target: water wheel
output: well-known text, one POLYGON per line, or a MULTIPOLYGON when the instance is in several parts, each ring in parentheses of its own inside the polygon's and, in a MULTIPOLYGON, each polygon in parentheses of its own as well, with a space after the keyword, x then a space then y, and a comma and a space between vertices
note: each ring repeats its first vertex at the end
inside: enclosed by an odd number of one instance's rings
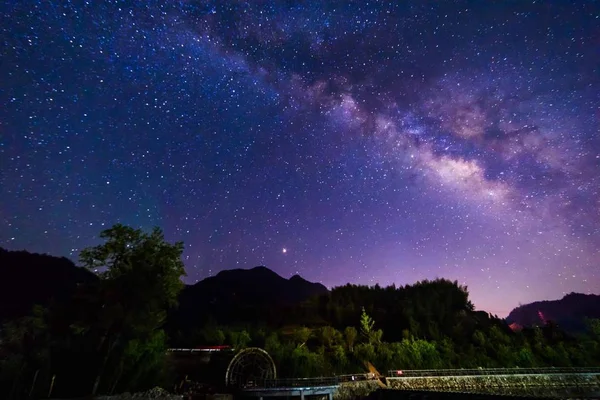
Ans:
POLYGON ((266 380, 276 379, 276 368, 273 360, 267 352, 260 348, 253 347, 242 350, 232 359, 227 368, 226 375, 226 386, 242 387, 263 386, 266 380))

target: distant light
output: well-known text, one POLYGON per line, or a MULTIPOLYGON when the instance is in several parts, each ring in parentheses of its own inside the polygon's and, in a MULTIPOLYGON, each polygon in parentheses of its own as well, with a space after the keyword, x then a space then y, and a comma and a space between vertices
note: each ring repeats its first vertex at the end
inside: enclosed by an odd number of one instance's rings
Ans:
POLYGON ((282 253, 285 253, 283 254, 287 253, 287 249, 285 248, 283 248, 282 251, 282 253))

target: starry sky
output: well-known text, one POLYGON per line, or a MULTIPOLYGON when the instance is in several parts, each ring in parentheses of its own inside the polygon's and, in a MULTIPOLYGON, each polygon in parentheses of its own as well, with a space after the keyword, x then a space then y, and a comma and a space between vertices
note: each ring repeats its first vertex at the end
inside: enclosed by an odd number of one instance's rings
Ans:
POLYGON ((476 307, 503 316, 519 303, 558 298, 569 292, 600 293, 600 2, 590 1, 291 1, 47 0, 1 2, 0 12, 0 246, 66 256, 76 261, 81 248, 99 243, 98 232, 117 222, 145 229, 160 226, 169 241, 185 241, 186 282, 191 283, 225 269, 266 265, 286 278, 296 273, 330 287, 346 283, 400 285, 441 276, 467 284, 476 307))

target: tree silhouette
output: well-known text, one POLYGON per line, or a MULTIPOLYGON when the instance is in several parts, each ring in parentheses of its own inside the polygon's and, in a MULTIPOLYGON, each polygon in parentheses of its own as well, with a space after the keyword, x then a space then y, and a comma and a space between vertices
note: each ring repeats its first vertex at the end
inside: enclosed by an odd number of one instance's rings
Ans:
MULTIPOLYGON (((164 323, 168 309, 176 305, 179 293, 183 287, 180 277, 185 274, 181 256, 184 245, 180 242, 171 245, 165 241, 162 231, 158 227, 148 234, 136 229, 118 224, 100 233, 100 237, 106 240, 104 244, 85 249, 80 253, 80 260, 83 266, 98 272, 101 279, 98 293, 100 297, 97 303, 95 320, 82 321, 78 328, 80 332, 89 333, 97 338, 97 350, 100 359, 92 394, 96 394, 111 359, 114 366, 111 387, 116 387, 123 374, 123 356, 132 354, 131 341, 154 343, 165 335, 156 335, 164 323)), ((134 353, 145 352, 138 344, 134 353)), ((136 354, 138 360, 144 359, 142 355, 136 354)))

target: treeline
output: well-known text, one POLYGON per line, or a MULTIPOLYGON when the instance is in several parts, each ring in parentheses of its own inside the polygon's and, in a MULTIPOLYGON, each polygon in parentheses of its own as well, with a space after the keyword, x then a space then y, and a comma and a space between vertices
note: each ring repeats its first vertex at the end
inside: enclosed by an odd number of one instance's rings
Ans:
POLYGON ((282 377, 306 377, 365 372, 368 361, 382 373, 397 369, 474 368, 511 367, 580 367, 597 366, 600 359, 600 320, 588 320, 586 334, 569 336, 551 321, 545 326, 513 332, 504 321, 485 312, 474 311, 466 288, 448 280, 438 279, 398 288, 391 286, 386 288, 349 285, 335 288, 328 294, 317 297, 294 308, 281 309, 286 315, 283 319, 289 323, 282 326, 226 326, 212 323, 188 333, 174 333, 173 338, 183 344, 202 343, 218 345, 225 344, 240 348, 250 345, 263 347, 273 356, 282 377), (312 325, 304 324, 310 320, 312 325))
POLYGON ((262 305, 251 313, 252 304, 244 304, 244 314, 229 313, 226 322, 210 313, 211 305, 197 305, 208 311, 188 324, 178 323, 173 317, 167 325, 167 316, 174 311, 183 285, 180 279, 184 272, 181 256, 183 244, 168 244, 159 229, 148 233, 117 225, 101 233, 105 244, 81 252, 81 265, 96 272, 99 278, 82 283, 70 299, 57 301, 44 307, 37 306, 29 316, 5 323, 0 334, 0 399, 86 396, 92 394, 143 390, 158 385, 171 389, 178 378, 167 361, 166 348, 228 344, 237 349, 252 346, 265 347, 277 364, 279 377, 306 377, 365 372, 367 361, 383 373, 391 369, 464 368, 490 367, 597 366, 600 359, 600 320, 589 320, 587 333, 577 336, 566 335, 556 324, 513 332, 504 321, 487 313, 474 310, 466 287, 444 279, 425 281, 402 287, 373 287, 346 285, 296 305, 274 306, 267 309, 262 305), (248 321, 248 314, 256 316, 248 321))
POLYGON ((0 399, 63 397, 78 397, 99 393, 114 393, 139 390, 160 385, 169 386, 169 371, 165 362, 167 336, 162 328, 169 308, 175 306, 183 285, 180 279, 185 272, 181 257, 183 243, 168 244, 158 228, 148 234, 119 224, 101 233, 104 244, 81 251, 81 265, 96 272, 99 278, 82 284, 70 299, 53 302, 46 307, 35 306, 31 315, 3 324, 0 339, 0 399))

